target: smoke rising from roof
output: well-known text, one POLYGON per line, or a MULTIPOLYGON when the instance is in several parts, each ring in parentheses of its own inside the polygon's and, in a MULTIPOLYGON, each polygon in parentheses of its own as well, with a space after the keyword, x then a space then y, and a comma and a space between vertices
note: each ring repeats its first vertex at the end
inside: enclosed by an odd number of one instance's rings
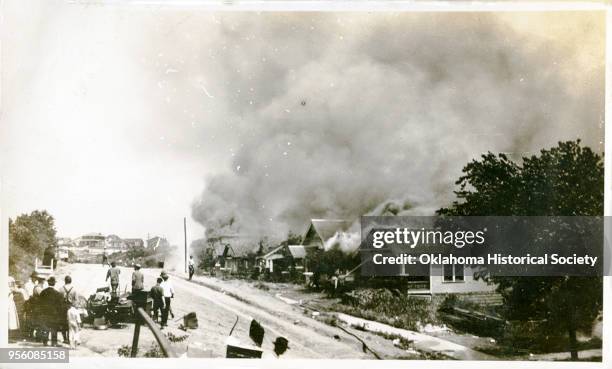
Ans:
MULTIPOLYGON (((226 95, 233 94, 229 110, 241 112, 221 132, 236 138, 229 168, 208 177, 200 198, 193 205, 192 216, 210 232, 284 237, 289 230, 302 233, 311 218, 339 218, 353 220, 364 214, 429 214, 453 200, 452 190, 464 164, 486 151, 507 152, 517 158, 565 140, 579 138, 596 150, 602 150, 603 84, 603 16, 540 15, 539 23, 523 24, 521 15, 467 14, 371 14, 351 15, 323 14, 294 14, 287 19, 269 13, 250 18, 244 23, 225 23, 225 40, 231 49, 224 56, 226 95), (571 44, 571 33, 558 26, 571 18, 592 42, 590 49, 571 44), (590 69, 576 69, 588 60, 590 69)), ((209 92, 218 99, 219 92, 209 92)))

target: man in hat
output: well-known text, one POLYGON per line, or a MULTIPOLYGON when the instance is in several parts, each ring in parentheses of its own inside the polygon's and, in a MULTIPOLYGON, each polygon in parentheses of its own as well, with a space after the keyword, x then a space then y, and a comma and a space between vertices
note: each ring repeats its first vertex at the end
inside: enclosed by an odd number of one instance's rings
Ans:
POLYGON ((283 354, 289 349, 288 344, 288 340, 285 338, 280 336, 276 338, 277 339, 273 342, 274 346, 274 353, 275 353, 277 357, 279 357, 283 354))
POLYGON ((172 284, 169 280, 169 275, 163 270, 160 277, 164 280, 160 285, 163 289, 164 303, 164 308, 162 312, 162 328, 167 326, 168 315, 170 311, 171 307, 171 300, 174 296, 174 290, 172 284))
POLYGON ((111 264, 111 268, 108 270, 105 281, 107 281, 110 279, 111 288, 111 292, 112 296, 116 296, 116 292, 119 284, 119 281, 120 269, 116 267, 116 262, 112 260, 111 264))
POLYGON ((150 295, 153 300, 153 310, 154 318, 155 322, 158 322, 158 318, 160 315, 163 316, 165 307, 164 302, 164 291, 160 284, 164 281, 161 277, 157 277, 156 285, 152 287, 150 291, 150 295))
POLYGON ((144 277, 141 271, 140 272, 141 267, 142 266, 138 263, 134 265, 134 271, 132 274, 132 292, 138 292, 143 290, 144 288, 144 277))
POLYGON ((30 276, 30 277, 26 283, 25 282, 24 288, 27 294, 26 299, 27 300, 31 297, 32 297, 34 293, 34 289, 37 283, 37 272, 33 271, 30 276))
POLYGON ((43 315, 43 311, 40 300, 40 295, 48 286, 46 279, 41 275, 35 272, 32 273, 34 287, 31 295, 27 302, 26 310, 27 322, 27 327, 31 337, 34 337, 37 341, 42 342, 48 339, 44 338, 45 334, 42 323, 43 315))
POLYGON ((47 345, 46 332, 51 332, 51 342, 53 346, 57 346, 58 332, 63 322, 63 318, 65 313, 63 299, 63 297, 61 293, 55 289, 55 285, 56 281, 54 276, 50 276, 47 282, 49 286, 40 293, 40 304, 42 316, 41 317, 41 324, 45 333, 43 337, 43 342, 45 346, 47 345))

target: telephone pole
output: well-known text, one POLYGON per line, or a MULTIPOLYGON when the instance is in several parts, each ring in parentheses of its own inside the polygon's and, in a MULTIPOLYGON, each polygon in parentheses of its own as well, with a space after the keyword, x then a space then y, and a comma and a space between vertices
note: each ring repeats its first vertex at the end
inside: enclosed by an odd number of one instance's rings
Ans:
POLYGON ((188 271, 188 258, 187 243, 186 224, 186 217, 184 217, 184 245, 185 251, 184 255, 185 260, 184 261, 184 265, 185 273, 189 272, 188 271))

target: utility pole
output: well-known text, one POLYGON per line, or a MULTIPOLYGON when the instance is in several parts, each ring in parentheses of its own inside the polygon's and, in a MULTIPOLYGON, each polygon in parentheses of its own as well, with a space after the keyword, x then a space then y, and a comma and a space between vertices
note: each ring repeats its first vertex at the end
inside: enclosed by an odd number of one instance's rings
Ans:
POLYGON ((185 273, 189 272, 188 271, 188 258, 187 243, 186 224, 186 217, 184 217, 184 244, 185 252, 184 256, 185 260, 184 259, 185 264, 184 265, 185 273))

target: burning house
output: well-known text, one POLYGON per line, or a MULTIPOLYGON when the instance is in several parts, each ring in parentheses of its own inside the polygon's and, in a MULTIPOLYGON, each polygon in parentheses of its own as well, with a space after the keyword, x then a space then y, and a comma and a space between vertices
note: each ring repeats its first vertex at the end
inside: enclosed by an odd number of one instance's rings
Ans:
POLYGON ((163 237, 157 236, 147 239, 146 244, 146 248, 153 249, 151 250, 156 250, 161 247, 166 248, 170 247, 170 245, 167 239, 163 237))
POLYGON ((247 237, 236 235, 224 235, 226 236, 207 237, 207 247, 205 251, 207 259, 211 260, 212 268, 211 272, 220 272, 225 275, 237 275, 246 276, 256 265, 255 254, 251 240, 247 237))
POLYGON ((306 248, 311 248, 319 250, 324 250, 327 241, 331 239, 339 232, 346 232, 350 229, 352 222, 345 220, 333 219, 329 220, 325 219, 312 219, 308 228, 303 238, 302 246, 306 248))
POLYGON ((268 279, 276 281, 289 281, 287 280, 299 281, 303 279, 305 255, 305 248, 300 245, 289 245, 286 240, 279 245, 271 249, 264 254, 257 257, 260 269, 268 279))
MULTIPOLYGON (((428 296, 450 294, 469 294, 476 295, 493 293, 496 286, 475 277, 477 271, 468 265, 431 265, 424 270, 423 276, 412 276, 402 270, 398 274, 406 277, 406 291, 410 294, 428 296)), ((304 250, 304 274, 309 278, 318 267, 316 263, 321 253, 328 250, 335 245, 339 246, 340 250, 351 253, 357 252, 360 238, 354 235, 354 224, 345 220, 335 220, 313 219, 304 236, 302 246, 304 250)), ((358 273, 360 264, 356 263, 354 267, 344 271, 346 279, 354 272, 358 273)), ((319 277, 324 279, 330 276, 323 275, 319 277)))

